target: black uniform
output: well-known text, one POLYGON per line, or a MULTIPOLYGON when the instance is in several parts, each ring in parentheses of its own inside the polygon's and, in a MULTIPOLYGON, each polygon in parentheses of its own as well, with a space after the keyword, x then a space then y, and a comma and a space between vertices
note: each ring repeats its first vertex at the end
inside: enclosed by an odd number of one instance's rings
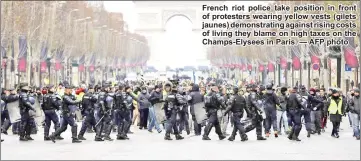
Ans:
POLYGON ((84 135, 86 131, 88 128, 92 129, 96 129, 95 124, 96 126, 96 121, 94 115, 95 106, 97 101, 97 96, 92 93, 87 93, 83 96, 82 103, 82 114, 84 117, 81 129, 79 133, 78 138, 81 140, 86 140, 84 137, 84 135))
POLYGON ((268 86, 267 89, 264 100, 264 104, 266 117, 265 124, 265 131, 267 135, 269 135, 271 127, 272 124, 273 130, 275 133, 275 137, 279 137, 277 133, 279 129, 278 130, 277 121, 277 110, 276 105, 280 106, 279 100, 275 93, 273 91, 271 85, 270 89, 268 86))
POLYGON ((30 136, 33 125, 31 124, 34 123, 34 122, 32 117, 30 117, 29 112, 31 110, 35 112, 35 109, 34 109, 29 101, 29 96, 26 92, 28 91, 22 91, 19 95, 19 103, 21 119, 20 126, 20 132, 19 130, 20 136, 20 140, 22 141, 33 140, 30 136))
POLYGON ((126 129, 130 123, 130 120, 127 119, 126 122, 124 119, 129 117, 125 117, 125 115, 129 115, 128 111, 127 113, 126 99, 126 95, 124 92, 120 91, 119 91, 115 93, 115 110, 114 115, 115 113, 115 118, 116 122, 115 123, 117 127, 117 133, 118 131, 117 138, 119 140, 128 139, 127 135, 127 131, 126 129))
POLYGON ((185 100, 186 103, 181 106, 180 107, 179 118, 178 125, 179 129, 179 133, 182 134, 183 129, 185 128, 185 129, 187 133, 188 136, 190 133, 189 124, 188 119, 189 121, 188 104, 188 99, 190 99, 186 93, 187 92, 181 92, 180 94, 182 95, 185 100))
POLYGON ((205 128, 204 131, 203 140, 210 140, 210 138, 208 136, 213 126, 214 126, 218 135, 220 140, 223 140, 225 137, 222 132, 220 124, 217 116, 217 112, 221 107, 224 108, 225 108, 226 105, 224 104, 223 99, 220 95, 215 93, 215 92, 212 91, 205 96, 205 105, 208 118, 208 123, 205 128))
POLYGON ((192 88, 192 90, 190 94, 189 95, 191 99, 189 100, 190 108, 190 112, 192 116, 192 119, 194 123, 194 127, 195 135, 201 135, 201 128, 202 128, 201 124, 198 124, 198 120, 196 120, 196 118, 194 110, 194 105, 198 103, 204 102, 204 96, 200 93, 199 88, 200 87, 196 84, 194 84, 192 88))
POLYGON ((74 118, 75 116, 74 112, 71 108, 72 105, 76 105, 80 103, 80 101, 74 101, 71 94, 66 94, 63 96, 62 115, 62 120, 60 128, 55 131, 50 137, 50 138, 55 144, 55 136, 57 136, 66 131, 68 125, 70 125, 71 126, 72 140, 73 143, 78 143, 82 142, 77 138, 77 125, 74 118))
POLYGON ((242 141, 246 141, 248 139, 246 133, 245 135, 245 130, 240 121, 243 116, 244 109, 246 106, 246 101, 244 97, 239 95, 238 94, 238 88, 234 88, 234 94, 230 96, 230 97, 227 103, 228 104, 228 108, 226 110, 225 114, 226 114, 230 111, 231 111, 233 115, 232 119, 233 125, 233 130, 231 135, 228 140, 233 141, 237 132, 237 130, 239 131, 241 138, 242 141))
POLYGON ((258 101, 259 97, 255 91, 251 91, 246 101, 247 101, 247 106, 248 112, 249 110, 248 116, 255 118, 254 121, 255 127, 256 125, 256 130, 257 140, 265 140, 264 136, 263 138, 262 135, 262 123, 263 119, 261 115, 260 115, 262 111, 257 101, 258 101))
POLYGON ((291 93, 288 98, 287 103, 287 112, 289 115, 293 125, 290 133, 288 137, 291 140, 301 141, 298 138, 300 132, 302 127, 301 120, 301 109, 303 109, 304 108, 301 103, 298 94, 294 93, 291 93))
POLYGON ((172 131, 173 128, 173 132, 176 137, 177 140, 185 139, 179 134, 179 130, 176 124, 176 119, 180 109, 180 106, 183 106, 186 102, 182 95, 178 94, 176 90, 174 90, 166 96, 165 101, 165 105, 164 105, 166 109, 167 123, 165 138, 163 139, 168 140, 172 140, 171 136, 170 138, 170 134, 172 131))
POLYGON ((98 114, 100 118, 100 119, 97 124, 96 131, 95 141, 103 141, 103 140, 101 135, 104 129, 105 134, 104 139, 107 140, 111 141, 114 140, 110 138, 111 129, 112 125, 111 126, 112 121, 111 116, 111 111, 112 109, 111 104, 107 103, 107 97, 110 97, 106 91, 102 91, 101 93, 100 91, 98 98, 98 102, 100 110, 98 114))
POLYGON ((59 110, 61 109, 61 105, 59 100, 60 98, 56 95, 53 93, 49 91, 49 93, 43 96, 43 98, 42 109, 45 115, 44 137, 44 140, 50 140, 49 135, 49 131, 51 126, 51 122, 53 122, 56 131, 60 126, 59 122, 59 118, 55 110, 59 110))

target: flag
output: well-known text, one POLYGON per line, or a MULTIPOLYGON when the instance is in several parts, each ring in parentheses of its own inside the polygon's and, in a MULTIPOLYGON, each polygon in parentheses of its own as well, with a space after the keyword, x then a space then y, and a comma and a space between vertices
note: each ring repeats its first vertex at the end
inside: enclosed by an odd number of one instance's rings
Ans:
POLYGON ((241 69, 242 71, 246 71, 247 69, 247 62, 245 58, 242 58, 241 69))
POLYGON ((268 71, 270 72, 274 72, 275 71, 275 67, 273 63, 270 61, 268 63, 268 71))
POLYGON ((261 63, 259 63, 259 71, 262 72, 264 71, 264 65, 261 63))
POLYGON ((281 69, 287 69, 287 59, 285 57, 281 56, 280 59, 280 63, 281 69))
POLYGON ((47 54, 48 50, 47 43, 43 42, 42 45, 40 56, 40 71, 41 73, 45 73, 47 68, 47 62, 46 64, 47 54))
POLYGON ((252 65, 251 61, 247 61, 247 69, 250 71, 252 71, 252 65))
POLYGON ((320 58, 314 55, 312 55, 311 58, 311 63, 314 64, 320 64, 320 58))
POLYGON ((28 49, 26 37, 24 36, 20 36, 19 39, 19 47, 18 64, 18 71, 21 72, 26 72, 27 60, 27 49, 28 49))
POLYGON ((296 47, 290 47, 294 49, 291 50, 292 59, 293 69, 296 70, 300 70, 301 68, 301 63, 300 59, 297 55, 298 53, 296 52, 299 52, 299 48, 298 46, 296 47))
POLYGON ((6 64, 6 60, 4 60, 4 57, 6 57, 6 49, 2 46, 1 45, 1 50, 2 64, 2 68, 5 68, 6 64))
POLYGON ((95 70, 95 62, 96 64, 95 54, 93 54, 90 60, 89 67, 89 71, 92 72, 95 70))
POLYGON ((62 64, 61 63, 63 58, 63 54, 64 50, 60 48, 58 48, 56 52, 55 63, 55 71, 58 71, 62 68, 62 64))
POLYGON ((344 55, 345 61, 348 66, 352 68, 357 68, 359 67, 358 60, 356 56, 355 49, 354 37, 345 37, 346 41, 347 39, 349 43, 347 46, 343 46, 344 55))
POLYGON ((11 70, 10 68, 11 72, 14 72, 15 70, 15 61, 14 63, 15 56, 14 43, 13 39, 12 41, 11 47, 12 53, 11 59, 12 57, 11 62, 11 68, 10 66, 11 70))
POLYGON ((85 55, 84 55, 80 57, 79 62, 79 67, 78 67, 80 72, 83 72, 85 69, 85 65, 84 67, 85 61, 85 55))

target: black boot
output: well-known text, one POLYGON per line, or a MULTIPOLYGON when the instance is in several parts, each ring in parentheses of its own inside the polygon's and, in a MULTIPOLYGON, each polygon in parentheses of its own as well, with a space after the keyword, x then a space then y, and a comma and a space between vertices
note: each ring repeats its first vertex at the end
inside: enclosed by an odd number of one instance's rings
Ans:
POLYGON ((49 136, 49 137, 53 143, 57 142, 55 141, 56 139, 54 135, 54 132, 53 134, 49 136))
POLYGON ((50 141, 51 140, 49 136, 44 136, 44 141, 50 141))
POLYGON ((34 140, 31 136, 30 138, 30 135, 26 135, 28 136, 25 136, 27 140, 31 141, 34 140))
POLYGON ((257 140, 267 140, 267 139, 260 135, 258 137, 257 135, 257 140))
POLYGON ((310 138, 311 134, 311 132, 309 130, 307 133, 307 137, 310 138))
POLYGON ((24 136, 20 136, 19 140, 22 141, 28 141, 28 139, 24 136))
POLYGON ((78 139, 81 140, 86 140, 86 137, 85 139, 83 135, 78 135, 78 139))
POLYGON ((235 136, 233 135, 232 135, 227 139, 230 141, 234 141, 235 140, 235 136))
POLYGON ((100 137, 96 136, 94 141, 105 141, 100 137))
POLYGON ((170 137, 170 133, 166 133, 164 139, 165 140, 174 140, 170 137))
POLYGON ((293 135, 292 138, 292 140, 297 141, 302 141, 295 135, 293 135))
POLYGON ((202 140, 211 140, 208 136, 204 135, 203 134, 202 140))
POLYGON ((5 140, 1 139, 1 143, 2 142, 5 140))
POLYGON ((226 138, 226 136, 222 134, 220 135, 219 136, 219 140, 222 140, 226 138))
POLYGON ((73 138, 72 141, 72 143, 81 143, 82 141, 77 138, 73 138))
POLYGON ((112 137, 111 139, 110 136, 106 136, 105 135, 104 140, 111 141, 113 141, 112 137))
POLYGON ((202 139, 203 140, 212 140, 209 138, 209 134, 211 130, 211 129, 213 126, 212 122, 211 124, 210 122, 209 125, 208 123, 204 129, 204 133, 202 139))
POLYGON ((64 140, 64 138, 59 135, 54 138, 57 140, 64 140))
POLYGON ((246 134, 242 134, 244 135, 241 135, 241 141, 243 142, 248 140, 248 136, 246 134))
POLYGON ((175 136, 177 141, 178 140, 183 140, 185 138, 181 136, 182 135, 177 134, 175 136))

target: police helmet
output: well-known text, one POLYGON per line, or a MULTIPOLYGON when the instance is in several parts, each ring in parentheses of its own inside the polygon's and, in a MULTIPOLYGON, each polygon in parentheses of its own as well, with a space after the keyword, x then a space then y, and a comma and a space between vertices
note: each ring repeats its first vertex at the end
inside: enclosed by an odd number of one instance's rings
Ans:
POLYGON ((34 97, 29 97, 29 99, 28 99, 31 104, 34 105, 36 100, 35 99, 34 97))
POLYGON ((267 90, 272 90, 273 86, 272 84, 267 84, 266 87, 267 90))

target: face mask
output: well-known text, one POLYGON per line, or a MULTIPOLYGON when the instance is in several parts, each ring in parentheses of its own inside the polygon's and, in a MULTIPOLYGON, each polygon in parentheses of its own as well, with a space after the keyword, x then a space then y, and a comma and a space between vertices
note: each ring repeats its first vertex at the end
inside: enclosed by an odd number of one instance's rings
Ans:
POLYGON ((146 93, 146 90, 144 90, 140 91, 144 94, 146 93))
POLYGON ((354 96, 354 93, 351 93, 351 96, 354 96))

